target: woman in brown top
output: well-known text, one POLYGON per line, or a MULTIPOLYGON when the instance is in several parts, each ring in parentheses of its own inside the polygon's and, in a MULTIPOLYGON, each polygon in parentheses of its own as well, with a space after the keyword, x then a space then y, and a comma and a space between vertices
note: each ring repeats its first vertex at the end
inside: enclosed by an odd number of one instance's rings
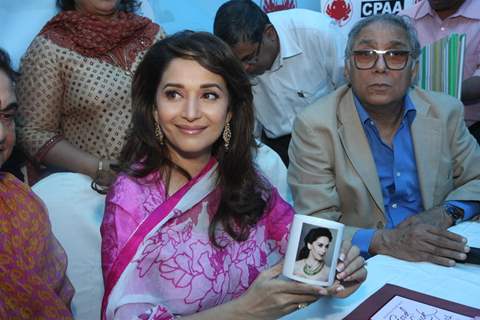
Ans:
MULTIPOLYGON (((63 10, 48 22, 33 41, 22 60, 20 77, 17 87, 17 93, 20 106, 18 136, 20 144, 36 163, 42 165, 43 169, 78 172, 90 176, 98 185, 105 186, 112 182, 114 174, 110 169, 110 164, 115 162, 122 146, 131 115, 130 87, 132 76, 147 49, 156 41, 164 37, 164 31, 148 19, 132 13, 139 6, 137 0, 57 0, 57 5, 63 10)), ((30 183, 36 177, 29 176, 30 183)))

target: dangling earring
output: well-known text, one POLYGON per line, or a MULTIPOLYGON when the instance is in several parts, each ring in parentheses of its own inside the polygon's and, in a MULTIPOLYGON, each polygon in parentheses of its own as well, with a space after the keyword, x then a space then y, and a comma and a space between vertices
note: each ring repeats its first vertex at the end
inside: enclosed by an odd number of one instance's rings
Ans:
POLYGON ((229 120, 225 125, 222 137, 223 137, 225 150, 227 151, 229 150, 229 146, 231 138, 231 132, 229 120))
POLYGON ((164 145, 164 136, 159 124, 156 121, 155 123, 155 135, 159 141, 160 145, 164 145))

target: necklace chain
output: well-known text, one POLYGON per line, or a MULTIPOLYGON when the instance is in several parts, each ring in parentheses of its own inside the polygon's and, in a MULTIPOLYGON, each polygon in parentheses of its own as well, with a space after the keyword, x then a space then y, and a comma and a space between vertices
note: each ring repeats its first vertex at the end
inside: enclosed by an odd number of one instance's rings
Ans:
POLYGON ((311 276, 318 274, 323 268, 325 264, 326 263, 320 263, 315 267, 312 268, 311 266, 306 263, 305 264, 303 270, 306 275, 311 276))

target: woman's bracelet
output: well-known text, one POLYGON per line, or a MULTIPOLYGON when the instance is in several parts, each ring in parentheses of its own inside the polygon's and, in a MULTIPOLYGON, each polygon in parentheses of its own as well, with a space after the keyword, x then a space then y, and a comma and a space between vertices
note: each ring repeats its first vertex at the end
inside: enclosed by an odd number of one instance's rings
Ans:
POLYGON ((99 159, 98 164, 98 165, 96 173, 96 175, 94 176, 98 177, 100 175, 101 171, 105 170, 103 168, 103 159, 99 159))
POLYGON ((99 180, 101 180, 103 175, 107 172, 104 168, 104 159, 99 159, 98 164, 97 170, 94 178, 91 183, 91 188, 101 194, 106 194, 108 190, 108 185, 107 187, 101 184, 99 184, 99 180))

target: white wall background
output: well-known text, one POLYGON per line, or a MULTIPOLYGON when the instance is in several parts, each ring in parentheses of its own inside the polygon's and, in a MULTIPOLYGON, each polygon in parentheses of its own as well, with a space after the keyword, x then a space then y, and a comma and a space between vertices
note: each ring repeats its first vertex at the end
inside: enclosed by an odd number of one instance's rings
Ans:
MULTIPOLYGON (((47 21, 56 14, 55 0, 0 0, 0 46, 8 51, 11 56, 15 66, 18 67, 19 60, 33 38, 47 21)), ((168 34, 185 29, 211 31, 216 10, 226 0, 144 0, 141 13, 151 18, 162 26, 168 34)), ((326 7, 335 3, 349 5, 352 11, 348 23, 343 26, 344 30, 348 30, 354 22, 360 18, 360 8, 370 8, 369 12, 374 12, 373 8, 398 7, 398 2, 402 6, 409 6, 416 0, 263 0, 279 3, 287 1, 294 1, 298 7, 320 11, 324 11, 326 7)), ((258 4, 262 4, 262 0, 255 0, 258 4)))
MULTIPOLYGON (((29 44, 45 23, 56 14, 55 0, 0 0, 0 47, 8 51, 13 61, 15 67, 18 67, 20 57, 25 51, 29 44)), ((185 29, 211 31, 216 10, 225 0, 144 0, 141 13, 151 18, 162 26, 169 34, 185 29)), ((320 5, 318 0, 297 0, 298 6, 315 10, 319 10, 320 5)), ((260 0, 255 1, 260 4, 260 0)))

